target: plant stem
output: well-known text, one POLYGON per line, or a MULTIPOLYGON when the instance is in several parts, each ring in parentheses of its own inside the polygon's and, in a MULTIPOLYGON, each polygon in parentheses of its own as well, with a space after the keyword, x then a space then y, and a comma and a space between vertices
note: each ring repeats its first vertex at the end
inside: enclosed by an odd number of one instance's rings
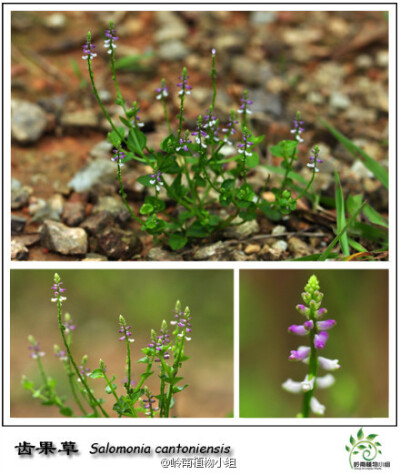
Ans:
POLYGON ((316 349, 314 345, 314 340, 315 336, 318 332, 316 321, 315 309, 310 308, 310 314, 309 316, 313 323, 313 326, 309 333, 310 341, 310 346, 311 350, 309 360, 309 367, 308 376, 310 381, 315 377, 313 387, 311 390, 304 393, 302 413, 302 417, 306 418, 309 417, 311 400, 313 396, 316 386, 316 379, 318 367, 318 362, 317 353, 316 349))
MULTIPOLYGON (((173 365, 172 379, 175 379, 177 375, 180 366, 180 362, 184 344, 184 336, 182 336, 179 345, 178 353, 173 365)), ((165 407, 165 417, 169 418, 169 413, 171 402, 172 395, 172 391, 174 384, 170 383, 168 388, 165 407)))
POLYGON ((73 357, 64 332, 64 327, 61 320, 61 315, 62 313, 61 308, 61 304, 60 300, 57 301, 58 315, 58 322, 60 331, 62 336, 63 342, 67 352, 69 360, 73 367, 78 378, 80 379, 88 394, 88 396, 94 405, 92 406, 94 410, 96 415, 98 414, 95 406, 98 406, 103 415, 108 418, 109 416, 100 403, 93 395, 84 377, 80 373, 79 369, 73 357))

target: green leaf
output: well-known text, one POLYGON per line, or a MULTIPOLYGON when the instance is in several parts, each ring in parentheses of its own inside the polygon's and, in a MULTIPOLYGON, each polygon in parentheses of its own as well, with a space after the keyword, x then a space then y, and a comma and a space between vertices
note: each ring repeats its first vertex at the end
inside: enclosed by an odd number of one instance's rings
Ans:
POLYGON ((347 138, 336 129, 327 122, 321 119, 319 120, 341 144, 356 158, 358 158, 362 160, 364 164, 385 187, 388 190, 388 171, 378 162, 371 157, 364 151, 359 147, 354 144, 351 140, 347 138))
POLYGON ((146 356, 142 358, 137 361, 137 363, 147 363, 145 364, 149 363, 149 358, 150 357, 146 356))
POLYGON ((33 390, 34 388, 34 383, 35 382, 24 379, 22 382, 23 388, 27 390, 33 390))
POLYGON ((320 256, 318 259, 319 261, 326 260, 331 252, 333 248, 337 243, 343 234, 343 233, 347 231, 347 230, 362 210, 366 203, 367 202, 365 202, 361 204, 361 205, 350 217, 346 224, 340 231, 325 250, 320 256))
POLYGON ((127 142, 129 150, 139 154, 142 154, 147 142, 147 139, 144 133, 135 128, 131 128, 128 135, 127 142))
POLYGON ((187 230, 186 234, 189 238, 190 237, 200 238, 208 236, 209 234, 207 227, 203 226, 197 219, 187 230))
POLYGON ((359 451, 354 451, 353 454, 355 455, 359 453, 359 451))
POLYGON ((112 388, 115 391, 117 387, 118 386, 114 383, 112 383, 110 388, 110 385, 108 385, 105 387, 105 391, 107 394, 111 394, 112 392, 112 388))
POLYGON ((371 223, 388 228, 388 221, 384 218, 374 209, 369 205, 367 204, 364 208, 363 213, 369 220, 371 223))
POLYGON ((115 69, 124 69, 132 71, 143 71, 148 69, 142 65, 141 62, 144 59, 150 58, 155 54, 150 51, 142 54, 137 54, 125 56, 120 58, 115 61, 115 69))
MULTIPOLYGON (((339 176, 336 170, 335 172, 335 196, 337 219, 337 228, 338 232, 342 231, 345 226, 346 226, 345 207, 343 194, 339 176)), ((350 251, 348 241, 347 233, 343 232, 339 240, 343 253, 347 258, 350 254, 350 251)))
POLYGON ((132 122, 125 118, 121 116, 119 118, 122 123, 129 128, 129 129, 133 127, 133 126, 132 122))
POLYGON ((153 214, 154 208, 150 203, 145 203, 141 206, 140 210, 140 214, 147 215, 153 214))
POLYGON ((364 438, 364 434, 362 429, 361 427, 357 433, 357 436, 358 440, 362 440, 364 438))
POLYGON ((279 158, 282 157, 287 161, 292 157, 297 147, 297 141, 289 140, 283 140, 276 145, 269 148, 272 154, 272 155, 279 158))
POLYGON ((188 387, 188 384, 183 385, 185 386, 174 386, 172 390, 172 393, 175 393, 183 391, 184 389, 188 387))
POLYGON ((260 143, 264 140, 265 136, 266 135, 262 135, 257 137, 253 135, 252 134, 249 140, 249 141, 253 143, 254 146, 258 145, 260 143))
POLYGON ((67 407, 63 407, 62 409, 61 407, 59 412, 63 415, 67 417, 71 417, 73 416, 73 412, 71 408, 67 407))
POLYGON ((150 180, 151 182, 153 179, 150 175, 149 173, 148 175, 146 175, 142 176, 137 179, 138 182, 145 186, 151 186, 150 180))
POLYGON ((360 222, 356 222, 351 227, 351 232, 356 235, 372 241, 378 244, 387 244, 388 236, 387 229, 383 229, 375 226, 360 222))
POLYGON ((358 252, 368 252, 368 250, 361 245, 361 244, 357 242, 352 239, 348 239, 348 242, 350 246, 358 252))
POLYGON ((346 451, 350 452, 350 448, 346 445, 345 447, 346 451))
POLYGON ((374 445, 381 446, 381 443, 377 442, 374 443, 376 444, 374 445))
POLYGON ((346 201, 346 207, 347 211, 349 214, 353 214, 356 209, 361 205, 363 196, 362 197, 362 193, 357 195, 349 195, 346 201))
POLYGON ((258 154, 254 152, 252 152, 251 156, 246 156, 246 166, 249 168, 255 168, 259 163, 260 159, 258 154))
POLYGON ((354 445, 356 441, 352 435, 351 435, 349 441, 350 439, 350 443, 353 445, 354 445))
POLYGON ((177 144, 178 140, 177 139, 173 133, 172 133, 165 138, 164 138, 160 145, 161 150, 163 150, 165 152, 169 152, 176 149, 177 144))
POLYGON ((357 448, 361 449, 365 449, 368 447, 362 444, 361 444, 357 446, 359 447, 357 448))
POLYGON ((172 250, 178 250, 184 247, 186 244, 188 240, 186 236, 184 236, 177 234, 172 234, 169 238, 168 242, 172 250))
POLYGON ((104 373, 103 370, 102 370, 98 368, 98 369, 93 370, 90 374, 89 377, 93 379, 103 378, 104 377, 104 373))
POLYGON ((114 130, 113 130, 107 134, 107 139, 114 147, 119 148, 123 139, 125 135, 125 129, 122 127, 117 127, 118 133, 114 130))
POLYGON ((368 440, 373 440, 379 435, 375 434, 371 434, 366 437, 368 440))

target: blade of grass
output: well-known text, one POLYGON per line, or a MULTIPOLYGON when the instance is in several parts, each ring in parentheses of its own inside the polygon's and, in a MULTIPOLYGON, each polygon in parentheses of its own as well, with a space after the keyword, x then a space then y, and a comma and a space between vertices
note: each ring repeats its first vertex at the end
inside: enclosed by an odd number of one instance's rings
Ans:
POLYGON ((388 224, 387 220, 380 215, 376 210, 369 205, 367 204, 363 210, 363 214, 368 218, 371 223, 388 228, 388 224))
MULTIPOLYGON (((346 225, 345 204, 341 185, 339 176, 336 170, 335 173, 335 200, 336 204, 337 224, 337 232, 340 233, 346 225)), ((339 240, 343 253, 347 258, 350 254, 350 252, 348 240, 347 233, 344 231, 339 240)))
POLYGON ((337 243, 341 237, 347 230, 351 225, 355 219, 359 214, 362 210, 366 203, 367 202, 363 202, 351 216, 344 227, 342 229, 332 241, 322 254, 320 256, 318 259, 320 261, 326 260, 328 257, 333 248, 337 243))
POLYGON ((356 146, 353 142, 338 131, 338 130, 322 119, 318 119, 342 145, 356 158, 360 158, 364 164, 385 187, 388 190, 388 171, 378 162, 371 157, 364 151, 360 147, 356 146))
POLYGON ((351 239, 348 239, 349 245, 354 249, 359 252, 367 252, 369 251, 362 246, 362 245, 355 241, 351 239))

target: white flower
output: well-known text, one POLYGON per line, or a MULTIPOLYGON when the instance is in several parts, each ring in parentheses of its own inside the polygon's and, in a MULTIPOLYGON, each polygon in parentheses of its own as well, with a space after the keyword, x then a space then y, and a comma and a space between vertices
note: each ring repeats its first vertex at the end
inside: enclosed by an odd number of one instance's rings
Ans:
POLYGON ((330 374, 328 374, 322 377, 318 378, 317 379, 317 387, 323 389, 327 388, 334 384, 335 380, 335 378, 330 374))
POLYGON ((320 415, 324 415, 325 409, 326 409, 325 406, 320 403, 319 402, 315 397, 312 397, 310 403, 311 411, 315 414, 320 415))
POLYGON ((338 359, 334 359, 334 360, 322 357, 318 357, 318 361, 321 368, 328 371, 332 371, 335 370, 340 369, 340 365, 338 363, 338 359))
POLYGON ((282 385, 282 388, 287 391, 295 394, 300 393, 302 390, 302 383, 300 382, 296 382, 291 379, 287 379, 282 385))
POLYGON ((309 375, 306 375, 302 383, 301 384, 301 388, 303 392, 307 392, 312 390, 314 387, 315 377, 314 377, 311 379, 309 379, 309 375))

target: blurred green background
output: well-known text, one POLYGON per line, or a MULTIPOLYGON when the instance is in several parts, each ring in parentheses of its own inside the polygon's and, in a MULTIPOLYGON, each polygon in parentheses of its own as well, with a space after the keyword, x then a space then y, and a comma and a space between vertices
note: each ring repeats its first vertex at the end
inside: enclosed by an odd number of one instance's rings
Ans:
MULTIPOLYGON (((192 340, 185 345, 185 352, 190 358, 183 366, 182 374, 189 387, 177 396, 173 416, 180 417, 227 417, 233 409, 233 271, 226 270, 58 270, 66 289, 67 300, 63 306, 63 312, 69 312, 77 328, 73 335, 73 353, 79 362, 83 354, 89 354, 87 366, 91 369, 98 367, 99 357, 105 361, 109 374, 116 374, 121 394, 124 390, 121 385, 124 375, 126 345, 119 341, 118 317, 121 313, 132 326, 135 340, 131 348, 134 363, 144 355, 139 351, 149 343, 151 329, 159 329, 164 318, 168 323, 172 318, 176 300, 180 299, 183 305, 191 308, 193 329, 192 340)), ((41 406, 20 384, 22 374, 39 382, 36 363, 29 355, 27 336, 31 333, 40 343, 41 349, 46 352, 43 362, 49 376, 56 377, 59 393, 68 395, 69 403, 75 408, 61 363, 53 355, 53 343, 61 345, 55 304, 51 302, 54 270, 11 270, 11 417, 59 417, 57 408, 41 406)), ((97 396, 106 395, 106 407, 111 411, 114 399, 104 393, 104 383, 100 380, 93 380, 97 396)), ((146 365, 133 364, 133 378, 137 380, 146 365)), ((159 388, 158 376, 154 375, 149 380, 149 387, 155 391, 159 388)))
POLYGON ((240 417, 295 417, 301 409, 302 395, 288 393, 281 388, 281 384, 288 378, 298 381, 304 380, 306 365, 288 361, 289 351, 308 343, 307 337, 301 337, 288 333, 288 327, 293 324, 299 324, 305 320, 294 308, 299 303, 303 303, 300 295, 313 272, 319 278, 321 290, 324 294, 323 304, 328 310, 327 318, 336 319, 337 325, 331 330, 327 345, 320 355, 332 359, 338 358, 342 368, 334 373, 337 382, 328 389, 315 391, 317 399, 327 407, 325 417, 388 417, 388 272, 383 270, 248 270, 241 270, 240 275, 240 417))

